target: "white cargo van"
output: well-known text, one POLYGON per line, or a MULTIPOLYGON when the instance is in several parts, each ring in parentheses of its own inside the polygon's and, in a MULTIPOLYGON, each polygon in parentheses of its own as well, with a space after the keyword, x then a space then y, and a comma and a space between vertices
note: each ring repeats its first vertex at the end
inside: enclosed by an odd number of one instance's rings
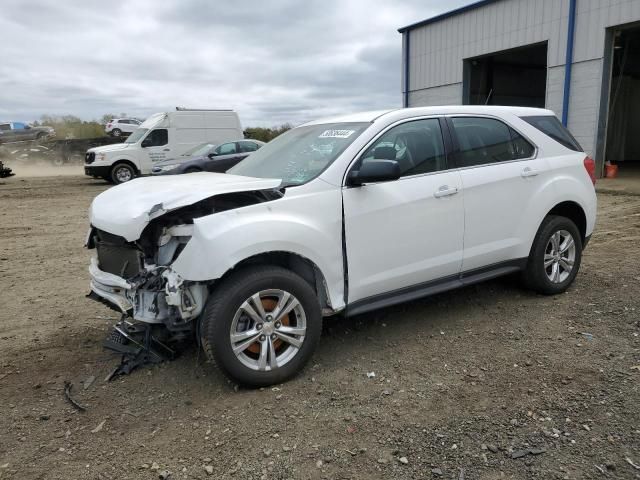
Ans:
POLYGON ((171 158, 178 158, 189 149, 204 142, 221 143, 243 138, 243 133, 238 115, 234 110, 203 110, 178 108, 173 112, 158 113, 151 116, 121 144, 90 148, 85 155, 85 175, 103 178, 114 183, 123 183, 137 176, 150 174, 154 163, 171 158))

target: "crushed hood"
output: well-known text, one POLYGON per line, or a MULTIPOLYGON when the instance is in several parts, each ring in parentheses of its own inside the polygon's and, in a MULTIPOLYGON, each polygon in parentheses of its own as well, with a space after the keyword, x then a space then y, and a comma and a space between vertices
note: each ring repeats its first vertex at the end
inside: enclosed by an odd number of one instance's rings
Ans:
POLYGON ((110 233, 124 237, 127 241, 137 240, 149 221, 173 210, 190 205, 217 195, 237 192, 275 189, 281 184, 281 179, 265 179, 217 173, 200 172, 186 175, 177 175, 139 178, 111 188, 97 196, 92 202, 90 212, 90 222, 95 227, 110 233))

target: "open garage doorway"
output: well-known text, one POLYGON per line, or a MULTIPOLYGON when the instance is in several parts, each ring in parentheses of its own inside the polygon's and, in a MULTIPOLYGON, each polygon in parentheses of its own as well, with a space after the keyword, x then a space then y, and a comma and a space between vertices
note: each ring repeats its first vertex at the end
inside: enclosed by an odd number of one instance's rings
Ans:
POLYGON ((635 26, 631 28, 622 28, 613 30, 613 47, 611 51, 611 70, 607 126, 605 157, 606 164, 618 165, 622 177, 629 176, 640 177, 640 30, 640 26, 635 26))
POLYGON ((465 104, 478 105, 499 105, 510 106, 545 107, 547 74, 547 42, 536 44, 464 60, 464 69, 463 98, 465 104))

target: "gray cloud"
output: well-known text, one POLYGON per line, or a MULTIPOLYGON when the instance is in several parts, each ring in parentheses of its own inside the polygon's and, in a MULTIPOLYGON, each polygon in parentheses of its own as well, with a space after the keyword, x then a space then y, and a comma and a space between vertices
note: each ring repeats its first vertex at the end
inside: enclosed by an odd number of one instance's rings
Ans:
POLYGON ((4 40, 0 50, 0 90, 3 94, 0 104, 0 120, 33 120, 44 114, 72 114, 87 119, 98 118, 104 114, 124 112, 143 117, 157 111, 172 109, 177 105, 199 107, 230 107, 238 110, 245 125, 273 125, 284 122, 299 123, 316 117, 360 110, 398 107, 401 102, 400 84, 401 38, 396 28, 471 2, 467 0, 408 0, 371 2, 367 0, 309 0, 302 2, 293 0, 251 1, 228 3, 200 0, 113 2, 78 0, 64 2, 4 0, 0 24, 4 40))

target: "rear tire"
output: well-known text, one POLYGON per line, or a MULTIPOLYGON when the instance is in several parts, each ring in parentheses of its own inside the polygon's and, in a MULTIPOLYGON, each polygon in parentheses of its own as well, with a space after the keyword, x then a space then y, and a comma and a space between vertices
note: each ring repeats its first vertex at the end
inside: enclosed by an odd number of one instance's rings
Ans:
POLYGON ((136 171, 133 166, 127 163, 119 162, 114 165, 111 170, 111 180, 114 184, 118 184, 127 182, 131 180, 136 177, 136 171))
POLYGON ((111 136, 114 137, 120 137, 122 135, 122 131, 120 129, 116 128, 111 131, 111 136))
POLYGON ((239 270, 232 274, 217 287, 209 298, 201 320, 202 343, 207 357, 218 365, 227 376, 240 384, 253 387, 261 387, 283 382, 297 374, 305 365, 315 350, 321 334, 322 324, 321 310, 316 293, 308 283, 295 273, 280 267, 272 266, 257 266, 239 270), (283 316, 277 313, 282 310, 286 312, 283 316))
POLYGON ((582 254, 582 237, 575 223, 566 217, 549 215, 543 221, 535 237, 523 277, 524 283, 530 288, 541 294, 550 295, 562 293, 572 284, 579 270, 582 254))

